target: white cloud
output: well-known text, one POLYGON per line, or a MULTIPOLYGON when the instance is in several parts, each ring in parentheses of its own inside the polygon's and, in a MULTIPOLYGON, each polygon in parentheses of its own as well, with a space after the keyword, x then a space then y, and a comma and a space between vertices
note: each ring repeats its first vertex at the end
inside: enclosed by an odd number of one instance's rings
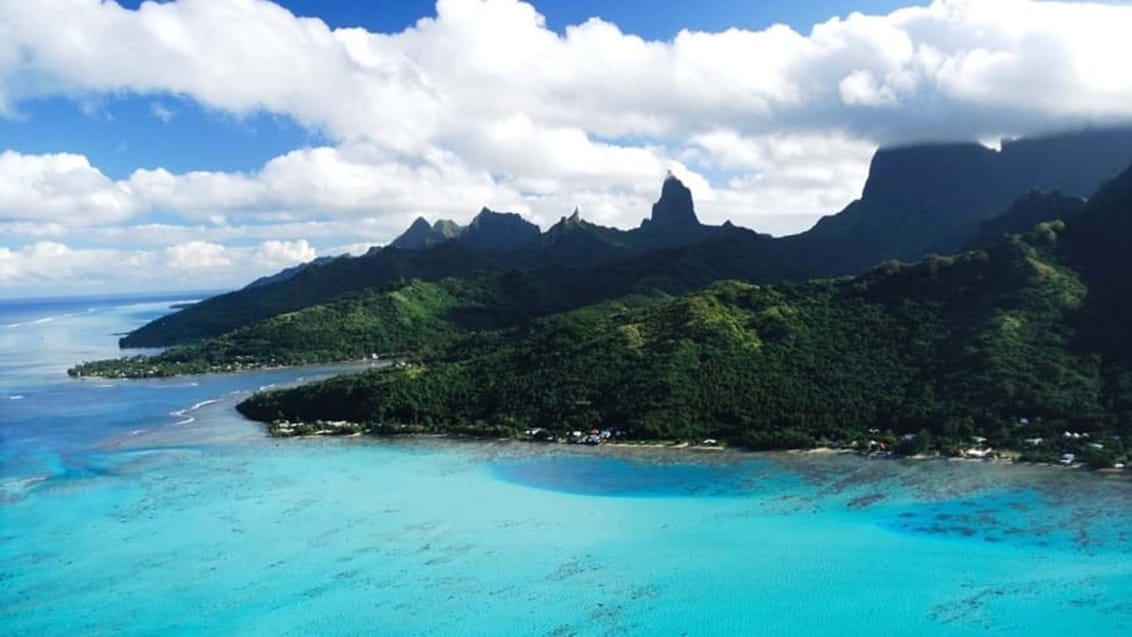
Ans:
POLYGON ((94 250, 76 251, 61 243, 52 241, 42 241, 15 249, 0 246, 0 286, 16 291, 25 290, 25 294, 42 294, 44 289, 50 289, 76 282, 84 284, 108 278, 116 278, 122 273, 124 264, 115 250, 94 250))
POLYGON ((160 101, 150 103, 150 113, 155 117, 164 123, 168 124, 176 115, 177 113, 160 101))
POLYGON ((860 193, 867 176, 868 162, 874 148, 870 143, 843 135, 781 134, 742 136, 733 131, 720 130, 694 137, 686 156, 688 160, 716 168, 732 175, 722 187, 702 183, 694 192, 701 220, 716 224, 728 219, 757 230, 778 235, 796 233, 808 227, 823 214, 837 210, 860 193), (761 211, 759 215, 750 215, 751 210, 761 211))
POLYGON ((264 268, 269 269, 281 269, 296 264, 310 261, 317 257, 317 251, 305 240, 287 242, 287 241, 270 240, 262 243, 256 250, 254 254, 254 260, 264 268))
POLYGON ((66 153, 38 155, 28 155, 12 151, 0 152, 0 222, 15 221, 29 221, 43 223, 63 223, 71 225, 87 225, 123 220, 138 210, 129 187, 110 180, 81 155, 66 153))
POLYGON ((942 0, 877 16, 855 14, 827 21, 801 33, 780 25, 759 31, 681 32, 669 41, 647 41, 597 17, 555 34, 531 5, 513 0, 439 0, 436 15, 394 35, 330 27, 262 0, 189 0, 143 4, 136 12, 100 0, 0 0, 0 117, 15 117, 34 97, 65 96, 100 114, 107 96, 142 95, 154 116, 176 128, 171 95, 226 115, 280 114, 328 136, 328 146, 292 150, 244 172, 198 171, 177 174, 159 166, 141 167, 115 182, 79 154, 0 154, 0 222, 9 261, 47 240, 108 250, 135 240, 156 272, 180 263, 186 271, 217 271, 251 261, 263 265, 331 246, 387 242, 418 215, 468 221, 481 205, 523 212, 545 227, 576 206, 598 223, 630 227, 646 215, 665 169, 673 169, 692 185, 701 217, 783 233, 803 230, 816 216, 838 210, 861 191, 870 152, 879 144, 934 139, 984 139, 1132 119, 1132 78, 1122 62, 1132 56, 1132 5, 1017 0, 942 0))
POLYGON ((165 249, 169 266, 174 270, 193 272, 232 267, 232 261, 227 255, 227 249, 223 245, 196 240, 171 246, 165 249))
POLYGON ((123 185, 138 198, 152 207, 176 212, 190 218, 207 218, 222 210, 245 209, 255 206, 262 197, 262 187, 244 174, 203 171, 195 171, 176 175, 163 168, 150 169, 139 169, 133 172, 123 185))
POLYGON ((67 226, 58 223, 24 222, 2 222, 0 226, 0 236, 12 238, 18 237, 27 238, 35 238, 62 237, 70 231, 67 226))
POLYGON ((880 16, 853 15, 817 25, 807 36, 780 25, 760 31, 680 32, 672 42, 645 41, 597 18, 554 34, 532 6, 512 0, 440 0, 436 19, 424 19, 402 33, 387 35, 356 29, 330 30, 321 20, 296 17, 272 3, 249 0, 184 0, 174 3, 145 3, 137 12, 93 0, 72 0, 48 4, 6 0, 0 3, 0 24, 7 25, 11 39, 0 51, 0 85, 8 99, 48 94, 97 95, 122 91, 190 96, 210 108, 241 114, 263 110, 290 115, 341 140, 369 139, 403 152, 457 144, 470 122, 491 128, 524 116, 534 123, 530 131, 568 129, 609 137, 644 135, 667 139, 722 126, 752 132, 794 127, 813 129, 839 128, 887 140, 909 135, 913 122, 926 123, 918 102, 963 106, 968 114, 944 133, 973 138, 1065 121, 1128 117, 1132 80, 1118 62, 1132 57, 1132 6, 1023 1, 942 0, 880 16), (899 126, 883 124, 894 114, 861 115, 875 105, 898 106, 899 126))
POLYGON ((857 70, 844 77, 838 84, 839 92, 844 103, 850 106, 879 106, 895 104, 897 97, 891 88, 879 84, 872 72, 867 70, 857 70))
POLYGON ((232 247, 201 241, 190 241, 159 249, 140 249, 78 248, 54 241, 41 241, 18 248, 0 247, 0 289, 14 295, 42 295, 45 287, 65 292, 119 290, 124 286, 136 291, 169 289, 170 285, 178 284, 187 289, 229 288, 241 286, 253 279, 314 258, 318 254, 305 242, 265 241, 253 246, 232 247))

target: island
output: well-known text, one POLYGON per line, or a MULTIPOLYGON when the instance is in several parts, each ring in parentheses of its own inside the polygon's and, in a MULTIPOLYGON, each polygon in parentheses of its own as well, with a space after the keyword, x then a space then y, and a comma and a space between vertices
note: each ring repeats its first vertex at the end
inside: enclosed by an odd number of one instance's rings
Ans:
MULTIPOLYGON (((875 233, 869 245, 880 245, 902 207, 918 207, 928 218, 960 186, 948 174, 916 191, 904 182, 911 165, 931 166, 982 151, 947 147, 879 152, 861 201, 816 226, 811 237, 775 239, 733 226, 699 224, 689 190, 671 174, 642 228, 624 231, 589 224, 574 213, 544 233, 516 215, 483 209, 470 226, 417 220, 397 242, 363 256, 325 260, 288 271, 164 317, 124 337, 123 344, 167 347, 161 354, 83 363, 70 370, 72 376, 150 377, 344 361, 391 361, 392 365, 292 388, 258 393, 237 406, 242 415, 267 423, 271 435, 452 435, 598 444, 621 442, 704 444, 759 450, 827 447, 879 454, 991 457, 1109 467, 1126 464, 1132 436, 1132 317, 1132 269, 1123 254, 1132 241, 1132 167, 1084 196, 1029 190, 997 212, 970 217, 950 256, 926 255, 907 261, 890 259, 854 275, 830 276, 851 267, 835 249, 849 222, 875 233), (791 251, 805 245, 826 250, 793 259, 791 251), (922 190, 940 189, 925 201, 922 190)), ((917 218, 886 254, 926 251, 929 233, 946 229, 917 218)), ((1022 173, 1022 163, 1002 172, 1002 181, 1022 173)), ((979 206, 1008 200, 997 190, 979 206)), ((969 190, 956 205, 974 206, 969 190)))

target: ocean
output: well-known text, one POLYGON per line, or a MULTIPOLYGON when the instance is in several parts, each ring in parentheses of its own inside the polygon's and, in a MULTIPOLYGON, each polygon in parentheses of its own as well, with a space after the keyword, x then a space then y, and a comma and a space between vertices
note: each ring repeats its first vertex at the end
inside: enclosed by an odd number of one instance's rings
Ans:
POLYGON ((854 456, 598 448, 426 439, 273 439, 234 412, 234 403, 253 390, 332 374, 330 367, 138 381, 72 380, 64 372, 74 362, 117 355, 115 336, 161 315, 186 295, 0 302, 0 635, 21 635, 1124 635, 1132 632, 1132 482, 1061 468, 941 461, 868 460, 854 456))

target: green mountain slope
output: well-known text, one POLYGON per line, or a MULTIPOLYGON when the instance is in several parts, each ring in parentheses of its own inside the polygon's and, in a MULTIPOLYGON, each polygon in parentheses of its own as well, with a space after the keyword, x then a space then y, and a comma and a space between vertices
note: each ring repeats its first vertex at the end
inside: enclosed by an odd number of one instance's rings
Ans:
MULTIPOLYGON (((913 436, 914 445, 947 447, 979 434, 996 444, 1017 445, 1022 437, 1045 437, 1066 430, 1089 432, 1112 453, 1121 453, 1129 417, 1112 409, 1124 399, 1119 379, 1128 377, 1113 344, 1086 332, 1100 316, 1115 326, 1132 320, 1127 303, 1105 295, 1104 267, 1132 238, 1129 201, 1114 185, 1071 224, 1048 223, 1027 236, 1010 238, 980 251, 908 265, 889 264, 858 278, 764 287, 734 282, 719 283, 704 291, 638 308, 608 303, 457 341, 440 360, 406 370, 348 376, 296 389, 256 395, 238 407, 247 416, 262 420, 349 420, 384 427, 403 424, 423 430, 477 432, 494 436, 538 426, 556 430, 614 428, 634 438, 657 439, 712 437, 755 448, 806 446, 818 440, 867 440, 869 428, 913 436), (1106 314, 1090 306, 1112 302, 1106 314)), ((1057 447, 1034 447, 1053 454, 1057 447)))
POLYGON ((170 348, 161 354, 82 363, 68 371, 73 376, 138 377, 161 377, 185 374, 231 371, 261 367, 346 361, 381 356, 412 354, 418 357, 437 350, 458 336, 475 330, 504 328, 533 317, 561 309, 554 294, 518 273, 442 279, 438 281, 413 280, 407 283, 349 293, 329 302, 274 316, 217 337, 170 348))
POLYGON ((743 257, 767 237, 732 227, 724 237, 681 248, 656 251, 610 263, 571 268, 556 266, 494 273, 489 270, 433 281, 411 279, 341 295, 328 301, 257 321, 221 335, 174 346, 162 354, 82 363, 68 371, 74 376, 153 377, 245 369, 256 367, 347 361, 374 353, 396 352, 419 357, 435 350, 458 335, 516 325, 530 319, 627 296, 634 305, 698 289, 718 280, 757 277, 771 273, 782 278, 779 265, 743 257), (395 299, 417 299, 407 317, 408 306, 392 304, 395 299))
POLYGON ((146 347, 162 347, 220 335, 270 317, 326 302, 346 293, 373 288, 379 289, 417 279, 429 281, 457 275, 470 275, 498 270, 499 266, 490 256, 475 252, 457 243, 447 242, 428 250, 414 251, 395 249, 374 250, 360 257, 343 257, 301 270, 287 279, 262 284, 210 298, 147 324, 119 340, 123 348, 146 347))

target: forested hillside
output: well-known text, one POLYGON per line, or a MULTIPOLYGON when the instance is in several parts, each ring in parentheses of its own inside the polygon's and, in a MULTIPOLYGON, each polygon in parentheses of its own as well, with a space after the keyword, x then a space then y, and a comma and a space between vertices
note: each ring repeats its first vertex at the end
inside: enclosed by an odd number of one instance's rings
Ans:
POLYGON ((1129 172, 1104 190, 1075 221, 1045 223, 1029 234, 1004 239, 984 249, 952 257, 933 257, 912 265, 888 264, 856 278, 771 286, 722 281, 703 291, 637 308, 612 302, 545 318, 509 330, 484 332, 456 342, 442 357, 404 370, 348 376, 296 389, 257 395, 240 406, 242 413, 259 420, 351 420, 380 428, 399 423, 425 430, 513 434, 535 426, 555 430, 611 428, 638 439, 694 439, 710 437, 753 448, 778 448, 865 439, 869 429, 912 435, 908 444, 926 449, 951 447, 978 434, 993 444, 1019 446, 1022 438, 1047 438, 1068 430, 1088 434, 1111 454, 1122 454, 1130 423, 1126 328, 1117 336, 1098 336, 1094 330, 1132 324, 1129 302, 1116 291, 1128 282, 1129 266, 1114 263, 1132 239, 1129 172))

